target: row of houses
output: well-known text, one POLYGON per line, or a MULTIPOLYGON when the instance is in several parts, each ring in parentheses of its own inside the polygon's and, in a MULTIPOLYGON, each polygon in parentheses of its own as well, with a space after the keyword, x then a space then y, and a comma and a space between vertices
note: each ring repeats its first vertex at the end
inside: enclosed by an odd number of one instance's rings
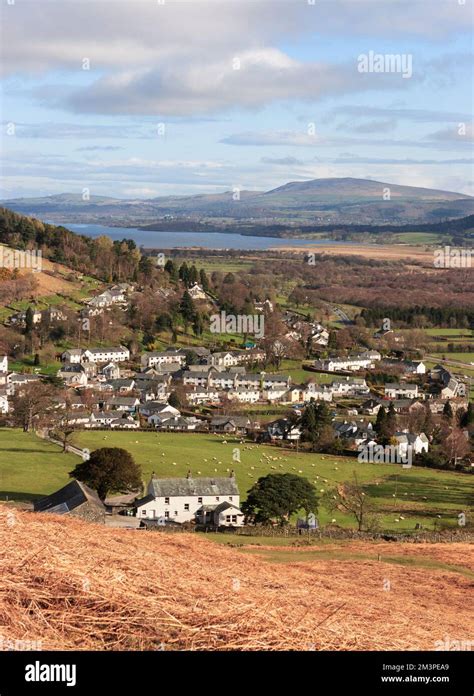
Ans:
POLYGON ((328 359, 315 361, 314 366, 318 369, 330 372, 351 370, 352 371, 357 371, 363 369, 370 369, 375 367, 375 363, 381 360, 382 356, 378 351, 372 350, 368 350, 366 351, 345 357, 329 357, 328 359))

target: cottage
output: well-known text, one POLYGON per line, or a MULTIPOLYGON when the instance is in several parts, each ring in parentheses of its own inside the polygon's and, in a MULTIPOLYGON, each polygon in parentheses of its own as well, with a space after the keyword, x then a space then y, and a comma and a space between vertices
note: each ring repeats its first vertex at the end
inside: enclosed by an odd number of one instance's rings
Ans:
POLYGON ((59 490, 52 494, 42 498, 34 502, 34 511, 41 513, 66 514, 93 522, 105 523, 105 507, 94 491, 81 482, 74 480, 59 490))
POLYGON ((419 394, 418 385, 414 384, 404 383, 387 383, 384 388, 385 398, 396 399, 405 398, 412 399, 417 398, 419 394))
POLYGON ((219 416, 212 418, 210 425, 210 431, 218 433, 234 433, 245 434, 251 429, 251 422, 246 416, 219 416))
POLYGON ((302 432, 301 428, 287 418, 281 418, 267 424, 266 431, 261 438, 264 440, 283 440, 296 441, 300 440, 302 432))
POLYGON ((88 382, 88 378, 86 372, 81 364, 66 364, 57 371, 57 377, 63 380, 64 383, 68 386, 86 386, 88 382))
POLYGON ((424 452, 428 452, 429 444, 428 439, 424 433, 420 433, 419 435, 413 434, 405 431, 396 433, 395 436, 397 443, 398 454, 403 457, 406 457, 410 449, 414 455, 424 452))
POLYGON ((154 520, 163 525, 170 522, 181 523, 197 521, 202 524, 210 524, 214 526, 238 526, 243 524, 244 517, 239 508, 240 500, 240 494, 233 472, 228 478, 206 478, 202 477, 194 478, 189 471, 187 478, 158 478, 153 476, 148 486, 147 495, 136 503, 136 514, 139 519, 154 520), (221 505, 227 503, 226 507, 221 505))

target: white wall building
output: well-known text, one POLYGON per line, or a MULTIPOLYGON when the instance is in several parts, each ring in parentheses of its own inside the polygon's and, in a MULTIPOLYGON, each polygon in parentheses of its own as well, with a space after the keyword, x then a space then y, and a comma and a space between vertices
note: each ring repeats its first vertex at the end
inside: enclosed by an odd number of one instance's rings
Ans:
POLYGON ((417 398, 419 394, 418 385, 414 384, 402 383, 401 384, 395 383, 389 383, 385 385, 384 392, 386 397, 391 399, 412 398, 417 398))
POLYGON ((136 503, 137 518, 141 519, 156 520, 164 525, 167 521, 181 523, 190 522, 198 517, 200 522, 214 524, 214 513, 217 512, 219 524, 226 526, 239 526, 243 524, 244 517, 239 508, 240 502, 240 494, 235 478, 232 474, 226 478, 209 478, 199 477, 194 479, 190 472, 186 478, 163 478, 152 477, 148 486, 147 495, 136 503))

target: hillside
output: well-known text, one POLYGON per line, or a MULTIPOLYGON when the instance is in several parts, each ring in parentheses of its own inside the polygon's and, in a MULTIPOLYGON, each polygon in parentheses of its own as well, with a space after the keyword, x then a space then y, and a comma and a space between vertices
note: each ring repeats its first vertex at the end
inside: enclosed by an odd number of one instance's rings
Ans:
POLYGON ((93 197, 85 202, 80 195, 64 194, 30 199, 26 198, 4 201, 4 205, 18 212, 64 222, 99 222, 118 225, 147 224, 167 215, 191 218, 226 218, 237 221, 251 220, 264 223, 279 222, 323 225, 331 223, 393 224, 400 225, 410 223, 417 224, 436 223, 448 218, 457 218, 474 213, 474 198, 463 194, 387 183, 365 179, 343 178, 331 178, 291 182, 267 192, 241 190, 239 200, 234 200, 233 190, 217 194, 186 196, 166 196, 141 200, 125 200, 103 197, 93 197), (390 200, 383 200, 383 193, 390 188, 390 200))
POLYGON ((472 583, 474 558, 472 544, 416 545, 354 543, 353 558, 327 560, 316 548, 311 561, 303 550, 291 549, 288 562, 268 562, 251 553, 229 549, 194 534, 112 530, 61 516, 21 513, 0 507, 0 631, 5 639, 41 640, 43 649, 143 650, 152 649, 182 650, 345 650, 432 649, 447 636, 471 636, 472 621, 466 596, 472 583))

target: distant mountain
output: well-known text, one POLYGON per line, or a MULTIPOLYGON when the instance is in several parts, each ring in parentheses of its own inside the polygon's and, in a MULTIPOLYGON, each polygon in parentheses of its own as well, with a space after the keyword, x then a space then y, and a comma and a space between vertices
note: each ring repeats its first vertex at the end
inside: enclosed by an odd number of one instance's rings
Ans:
POLYGON ((367 179, 343 178, 331 178, 291 182, 267 192, 242 191, 237 195, 232 191, 216 194, 185 196, 164 196, 146 200, 91 196, 89 200, 84 200, 81 195, 65 194, 36 198, 23 198, 3 201, 2 205, 21 213, 63 222, 92 222, 113 225, 140 225, 153 223, 167 216, 189 221, 220 218, 233 223, 253 221, 260 224, 313 225, 338 224, 414 224, 437 223, 447 219, 454 219, 474 214, 474 198, 465 194, 386 183, 367 179))

